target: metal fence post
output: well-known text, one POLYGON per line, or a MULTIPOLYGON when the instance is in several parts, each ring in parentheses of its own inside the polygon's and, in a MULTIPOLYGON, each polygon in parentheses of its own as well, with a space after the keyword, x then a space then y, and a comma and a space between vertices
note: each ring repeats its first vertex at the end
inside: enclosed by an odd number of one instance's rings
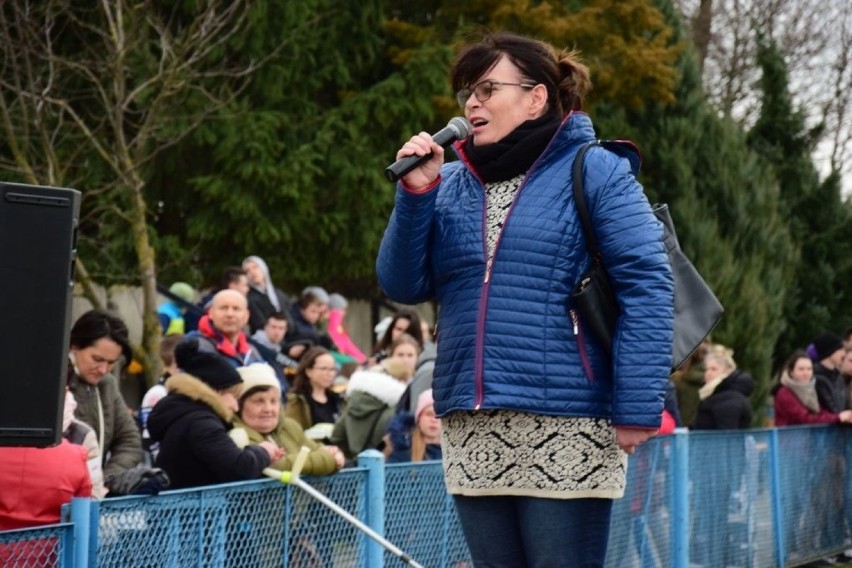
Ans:
MULTIPOLYGON (((384 524, 385 480, 384 457, 382 453, 376 450, 371 449, 358 453, 358 466, 367 468, 366 501, 366 524, 379 535, 384 536, 384 524)), ((365 543, 367 568, 382 568, 383 564, 384 550, 381 545, 365 535, 363 539, 365 543)))
POLYGON ((680 427, 675 429, 672 459, 672 524, 671 529, 672 551, 672 568, 689 568, 689 562, 689 462, 689 434, 688 429, 680 427))
POLYGON ((780 481, 779 460, 778 431, 777 427, 770 430, 769 441, 769 451, 770 481, 771 485, 770 494, 772 496, 773 516, 773 525, 776 547, 776 553, 777 561, 779 566, 786 566, 786 556, 785 552, 786 544, 784 541, 784 527, 783 514, 781 500, 781 494, 782 490, 780 481))
POLYGON ((71 502, 70 516, 73 527, 73 546, 74 552, 73 563, 69 565, 78 568, 84 568, 96 565, 97 552, 98 510, 97 503, 89 498, 75 498, 71 502))

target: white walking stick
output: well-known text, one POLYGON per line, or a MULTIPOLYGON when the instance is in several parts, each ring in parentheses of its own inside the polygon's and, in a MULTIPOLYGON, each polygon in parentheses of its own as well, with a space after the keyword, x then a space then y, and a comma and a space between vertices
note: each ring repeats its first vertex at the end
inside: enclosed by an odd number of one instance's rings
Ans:
POLYGON ((292 471, 281 471, 271 468, 266 468, 263 472, 266 476, 277 479, 283 483, 296 486, 303 490, 342 517, 408 565, 417 568, 424 568, 404 552, 377 533, 368 526, 313 487, 301 480, 300 473, 302 469, 310 451, 308 447, 303 446, 296 458, 292 471))

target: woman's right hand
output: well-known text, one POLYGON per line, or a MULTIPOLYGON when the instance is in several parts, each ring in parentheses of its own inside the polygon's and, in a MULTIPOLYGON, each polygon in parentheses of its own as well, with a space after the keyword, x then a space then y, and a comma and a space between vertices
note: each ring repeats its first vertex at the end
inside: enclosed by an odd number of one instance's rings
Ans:
POLYGON ((305 351, 305 344, 298 344, 290 347, 287 354, 290 358, 294 359, 298 359, 305 351))
POLYGON ((413 155, 422 156, 432 153, 432 157, 427 161, 401 178, 405 186, 413 190, 423 189, 434 183, 438 176, 444 160, 444 148, 433 141, 431 135, 426 132, 421 132, 413 137, 400 148, 396 155, 397 160, 404 157, 413 155))
POLYGON ((274 463, 281 459, 286 455, 286 451, 275 444, 271 442, 267 441, 263 441, 257 445, 262 448, 269 454, 270 458, 270 463, 274 463))

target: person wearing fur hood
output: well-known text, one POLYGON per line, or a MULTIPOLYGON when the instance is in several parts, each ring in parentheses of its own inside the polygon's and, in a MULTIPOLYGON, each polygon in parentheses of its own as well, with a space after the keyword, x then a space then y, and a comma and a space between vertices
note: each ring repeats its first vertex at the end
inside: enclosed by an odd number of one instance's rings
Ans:
POLYGON ((844 410, 838 413, 834 413, 820 405, 814 374, 813 362, 806 352, 801 350, 793 353, 782 371, 780 382, 774 393, 775 426, 789 426, 807 424, 852 422, 852 410, 844 410))
POLYGON ((367 370, 354 373, 347 384, 347 406, 341 418, 336 422, 329 443, 340 448, 348 459, 352 460, 361 452, 367 449, 379 449, 389 422, 395 413, 395 408, 411 377, 410 365, 399 359, 392 357, 367 370))
POLYGON ((266 467, 283 456, 284 451, 268 440, 240 449, 228 435, 229 426, 238 407, 237 399, 242 389, 242 379, 234 367, 220 355, 199 350, 198 339, 190 339, 179 344, 175 350, 175 358, 178 366, 183 372, 169 378, 165 386, 169 393, 153 409, 148 420, 148 427, 152 440, 160 442, 160 451, 156 460, 157 467, 164 469, 171 480, 170 488, 177 489, 259 478, 266 467))

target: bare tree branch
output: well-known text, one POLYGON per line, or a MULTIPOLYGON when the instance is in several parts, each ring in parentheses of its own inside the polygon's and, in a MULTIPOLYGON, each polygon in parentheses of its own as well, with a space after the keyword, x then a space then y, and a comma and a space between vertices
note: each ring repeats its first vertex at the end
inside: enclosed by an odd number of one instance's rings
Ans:
MULTIPOLYGON (((142 354, 150 377, 158 373, 157 343, 160 331, 156 315, 156 257, 150 241, 147 205, 144 194, 150 162, 158 155, 177 144, 204 121, 234 100, 263 61, 241 61, 239 54, 229 54, 227 47, 248 23, 246 1, 198 3, 195 13, 176 18, 177 6, 161 12, 153 2, 130 3, 126 0, 102 0, 94 5, 72 5, 62 2, 35 2, 31 0, 6 0, 0 7, 0 45, 3 53, 0 71, 0 126, 13 156, 0 159, 0 168, 24 176, 32 183, 60 185, 86 175, 84 220, 97 226, 107 219, 119 220, 130 228, 138 261, 138 278, 143 287, 144 323, 142 354), (194 97, 207 102, 192 117, 174 114, 194 97), (94 176, 76 162, 96 160, 94 176), (218 79, 222 87, 209 86, 218 79)), ((89 278, 81 262, 78 272, 82 278, 89 278)))
POLYGON ((824 130, 815 159, 826 164, 824 170, 844 173, 848 191, 852 192, 852 110, 852 45, 850 41, 852 14, 847 0, 824 0, 820 2, 791 2, 787 0, 715 0, 710 13, 710 22, 704 21, 707 0, 675 0, 685 18, 693 22, 692 33, 703 62, 702 77, 708 98, 722 114, 733 118, 747 128, 755 120, 758 101, 757 84, 759 72, 756 62, 757 37, 761 36, 776 43, 789 69, 791 91, 796 102, 806 113, 809 127, 823 124, 824 130), (705 55, 701 53, 703 35, 709 29, 710 33, 705 55))

